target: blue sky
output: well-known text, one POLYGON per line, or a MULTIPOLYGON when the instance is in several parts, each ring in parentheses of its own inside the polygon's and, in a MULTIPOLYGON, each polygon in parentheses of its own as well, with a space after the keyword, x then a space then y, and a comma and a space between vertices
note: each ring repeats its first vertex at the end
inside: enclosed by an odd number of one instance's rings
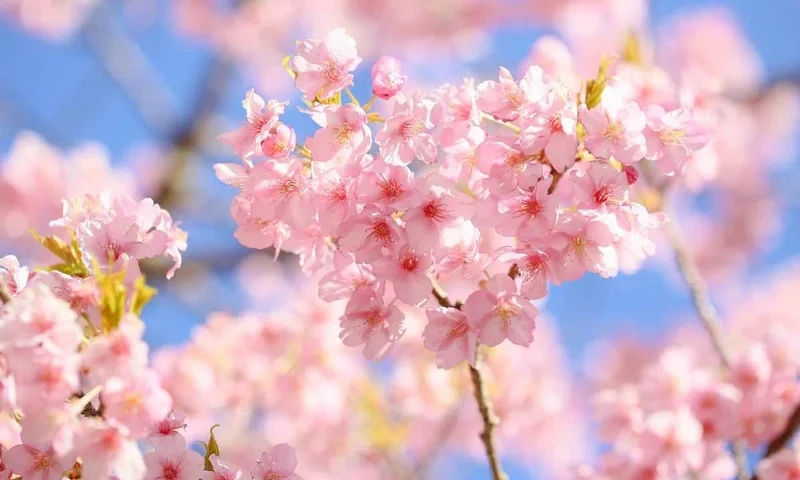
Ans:
MULTIPOLYGON (((137 145, 160 140, 139 117, 119 88, 105 75, 79 36, 64 44, 54 44, 30 36, 5 21, 0 21, 0 58, 3 62, 3 72, 0 76, 0 152, 5 152, 18 130, 35 129, 57 146, 68 147, 90 140, 104 143, 118 162, 137 145)), ((688 316, 692 310, 686 293, 661 270, 649 267, 636 275, 604 280, 590 275, 580 281, 553 289, 546 307, 555 320, 574 366, 578 367, 585 348, 596 339, 622 333, 634 333, 655 338, 677 318, 688 316)), ((796 0, 733 0, 729 1, 659 0, 652 1, 652 22, 657 25, 682 12, 708 5, 723 5, 733 12, 760 54, 768 77, 800 69, 800 3, 796 0)), ((120 26, 129 30, 175 98, 180 116, 188 115, 198 87, 198 80, 211 60, 210 51, 176 34, 163 14, 153 25, 143 29, 133 26, 129 20, 117 15, 120 26)), ((222 278, 221 293, 192 310, 170 295, 161 296, 147 309, 148 341, 155 346, 184 341, 193 325, 202 321, 207 308, 238 308, 225 298, 234 298, 236 287, 233 278, 222 278)), ((800 202, 790 198, 800 180, 796 157, 779 185, 791 200, 785 212, 783 233, 765 254, 756 258, 750 270, 753 276, 767 275, 774 266, 800 253, 800 242, 794 240, 800 231, 800 202)), ((241 249, 232 237, 233 225, 227 217, 214 222, 177 214, 190 232, 189 257, 211 251, 235 252, 241 249)), ((542 30, 517 28, 494 34, 492 58, 481 62, 481 66, 518 65, 542 30)), ((241 97, 250 84, 239 75, 227 90, 224 112, 231 119, 239 119, 241 97)), ((220 196, 218 201, 227 204, 231 194, 214 181, 211 167, 214 159, 206 158, 197 180, 200 187, 220 196)))

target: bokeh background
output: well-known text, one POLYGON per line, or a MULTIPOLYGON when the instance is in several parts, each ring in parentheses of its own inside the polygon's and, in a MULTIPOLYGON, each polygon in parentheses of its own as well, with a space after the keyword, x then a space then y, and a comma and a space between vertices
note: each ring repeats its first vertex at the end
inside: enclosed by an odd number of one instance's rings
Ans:
MULTIPOLYGON (((481 79, 495 77, 497 66, 522 67, 536 40, 543 35, 565 36, 565 29, 536 8, 536 0, 511 3, 529 14, 496 19, 479 13, 459 17, 451 10, 485 2, 440 0, 412 8, 428 9, 429 31, 418 33, 410 27, 382 30, 380 22, 402 21, 396 11, 399 2, 294 2, 270 0, 271 9, 256 28, 242 20, 224 17, 230 6, 223 2, 141 0, 96 2, 65 27, 47 5, 23 13, 8 0, 0 0, 0 69, 0 161, 6 162, 22 132, 34 132, 55 149, 65 152, 94 141, 118 170, 131 178, 139 193, 159 199, 190 234, 184 266, 169 285, 161 280, 160 265, 151 266, 152 280, 161 293, 146 311, 147 340, 154 348, 185 342, 193 328, 214 311, 242 312, 252 308, 273 308, 282 301, 277 291, 258 287, 259 278, 293 272, 294 260, 289 256, 273 264, 270 253, 255 253, 239 245, 232 235, 235 226, 227 211, 234 192, 214 179, 212 164, 233 159, 215 136, 236 126, 242 119, 241 97, 252 86, 266 97, 298 101, 279 60, 293 51, 294 39, 324 32, 337 24, 348 28, 368 55, 356 79, 356 95, 369 97, 368 69, 377 54, 392 54, 401 58, 417 83, 424 86, 471 76, 481 79), (353 24, 355 15, 367 18, 353 24), (218 22, 229 23, 225 32, 218 22)), ((609 280, 590 275, 577 282, 551 289, 545 307, 555 324, 575 375, 580 375, 604 339, 632 336, 656 339, 682 320, 691 320, 693 311, 687 292, 673 270, 669 251, 663 250, 639 272, 609 280)), ((755 59, 744 59, 742 51, 715 49, 714 32, 707 33, 712 53, 744 68, 739 71, 748 94, 755 97, 777 87, 787 88, 800 79, 800 4, 797 0, 737 1, 656 0, 646 3, 646 26, 655 37, 667 43, 683 22, 702 15, 723 18, 753 51, 755 59)), ((774 139, 769 188, 774 207, 753 248, 718 275, 711 275, 714 298, 722 308, 751 287, 767 282, 778 268, 800 254, 800 172, 794 96, 787 94, 778 107, 785 109, 786 127, 774 139)), ((1 212, 0 244, 5 252, 32 258, 9 233, 16 219, 1 212)), ((682 202, 688 212, 713 213, 713 192, 703 192, 682 202)), ((306 136, 311 126, 290 108, 286 122, 299 121, 298 138, 306 136)), ((452 479, 483 473, 465 459, 452 479)), ((686 233, 690 244, 709 232, 689 222, 686 233)), ((25 158, 26 162, 40 162, 41 151, 25 158)), ((510 470, 514 479, 533 473, 510 470)), ((737 242, 735 228, 729 241, 737 242)), ((632 10, 643 2, 630 2, 632 10)))

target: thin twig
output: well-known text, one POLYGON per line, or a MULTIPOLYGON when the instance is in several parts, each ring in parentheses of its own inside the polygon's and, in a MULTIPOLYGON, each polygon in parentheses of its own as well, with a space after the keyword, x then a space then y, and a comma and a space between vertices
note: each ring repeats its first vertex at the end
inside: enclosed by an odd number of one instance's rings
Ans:
MULTIPOLYGON (((727 374, 730 368, 732 357, 730 347, 717 312, 710 298, 707 285, 695 263, 674 217, 670 218, 664 225, 664 232, 673 251, 678 269, 692 297, 693 305, 719 358, 723 373, 727 374)), ((737 466, 737 480, 745 480, 749 478, 745 444, 742 440, 734 440, 733 445, 734 460, 737 466)), ((662 210, 669 187, 669 182, 656 183, 652 163, 645 159, 642 163, 642 171, 649 184, 657 189, 661 197, 662 210)))
MULTIPOLYGON (((508 480, 508 476, 504 473, 494 440, 493 430, 498 425, 498 420, 487 394, 481 370, 482 361, 479 356, 475 361, 475 366, 469 365, 470 376, 473 386, 474 394, 483 423, 483 430, 480 435, 492 473, 492 480, 508 480)), ((438 285, 434 284, 432 293, 442 307, 460 309, 464 306, 461 302, 452 303, 438 285)))
POLYGON ((494 412, 492 405, 487 395, 482 375, 480 369, 482 366, 482 362, 479 358, 475 366, 469 365, 470 375, 474 389, 474 394, 483 422, 484 429, 480 434, 488 458, 493 480, 508 480, 508 476, 504 473, 496 447, 494 440, 493 432, 498 423, 498 419, 494 412))

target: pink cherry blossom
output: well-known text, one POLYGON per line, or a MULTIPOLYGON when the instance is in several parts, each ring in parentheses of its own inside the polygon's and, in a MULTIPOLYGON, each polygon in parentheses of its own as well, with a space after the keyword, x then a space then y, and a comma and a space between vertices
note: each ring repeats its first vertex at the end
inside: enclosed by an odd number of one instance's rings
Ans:
POLYGON ((322 127, 305 143, 312 153, 312 157, 315 162, 324 162, 333 161, 338 165, 350 163, 366 154, 370 149, 372 142, 371 132, 366 121, 366 115, 362 109, 352 104, 337 106, 323 106, 312 114, 312 118, 322 127))
POLYGON ((502 235, 510 237, 517 237, 528 242, 541 238, 555 227, 558 215, 556 198, 549 193, 552 183, 552 176, 539 180, 531 187, 499 201, 498 206, 498 212, 502 217, 496 227, 497 232, 502 235))
POLYGON ((526 246, 520 246, 515 250, 510 250, 502 253, 497 260, 516 265, 521 283, 520 292, 527 298, 533 300, 544 298, 547 294, 547 284, 548 280, 552 279, 554 274, 551 270, 549 255, 544 251, 539 250, 526 246))
POLYGON ((339 335, 345 345, 350 346, 357 346, 364 345, 363 351, 365 358, 372 359, 380 357, 388 348, 402 336, 405 330, 403 326, 403 315, 397 307, 393 305, 385 306, 381 297, 369 288, 362 287, 356 290, 348 303, 340 322, 342 330, 339 335))
POLYGON ((592 162, 583 168, 571 169, 569 183, 573 189, 573 195, 578 204, 584 207, 598 209, 607 208, 614 209, 618 206, 627 203, 628 181, 624 174, 609 164, 597 162, 592 162))
POLYGON ((575 214, 561 217, 556 227, 557 234, 553 236, 553 242, 551 246, 560 252, 561 261, 556 263, 557 277, 562 281, 570 281, 582 277, 585 271, 591 271, 606 277, 615 275, 618 269, 616 252, 611 246, 614 239, 614 235, 609 225, 611 219, 607 217, 588 218, 579 214, 575 214))
POLYGON ((220 136, 220 140, 230 145, 233 149, 235 154, 248 158, 261 151, 261 142, 270 131, 278 126, 279 116, 283 114, 287 103, 274 101, 265 102, 263 98, 255 93, 254 89, 250 89, 243 100, 242 105, 245 110, 247 123, 238 129, 220 136))
POLYGON ((387 100, 393 97, 401 91, 407 80, 407 76, 401 73, 402 65, 400 61, 393 57, 381 57, 375 63, 372 68, 372 91, 375 96, 382 99, 387 100))
POLYGON ((506 339, 515 344, 523 346, 527 346, 532 343, 535 320, 538 315, 538 311, 529 300, 518 294, 518 289, 513 280, 505 274, 498 274, 491 277, 488 281, 486 287, 476 291, 467 298, 463 310, 471 322, 478 326, 478 337, 482 343, 492 347, 498 345, 506 339))
POLYGON ((82 362, 85 373, 95 384, 100 384, 113 377, 119 377, 123 378, 146 366, 147 360, 148 347, 141 339, 144 327, 141 320, 130 314, 122 321, 120 326, 108 335, 99 338, 89 344, 82 352, 82 362))
POLYGON ((145 455, 144 460, 147 470, 145 480, 173 479, 178 480, 197 480, 204 475, 203 458, 199 454, 187 448, 185 439, 178 435, 160 444, 158 449, 145 455))
POLYGON ((150 440, 157 444, 158 443, 163 440, 167 440, 180 435, 178 430, 185 429, 186 425, 184 415, 173 410, 164 418, 153 423, 150 428, 150 440))
POLYGON ((331 301, 348 298, 358 289, 362 287, 367 287, 379 294, 383 294, 383 283, 378 281, 369 266, 357 263, 352 255, 344 253, 338 249, 334 255, 334 270, 320 279, 319 286, 319 297, 326 301, 331 301))
POLYGON ((297 52, 292 58, 292 65, 297 75, 295 79, 295 85, 303 94, 307 100, 311 101, 317 98, 323 100, 328 98, 352 84, 353 80, 352 72, 362 61, 357 52, 355 40, 344 32, 342 28, 331 31, 323 40, 306 40, 298 43, 297 52))
POLYGON ((276 219, 294 227, 301 228, 309 225, 313 220, 313 208, 308 187, 308 183, 303 173, 302 162, 297 158, 292 158, 288 161, 283 163, 263 162, 256 164, 250 173, 248 181, 253 197, 250 213, 265 219, 276 219))
POLYGON ((707 128, 694 119, 690 109, 680 108, 666 113, 662 107, 654 106, 648 111, 648 127, 644 130, 647 143, 647 157, 655 161, 665 175, 672 175, 683 172, 687 159, 691 153, 700 149, 707 145, 709 141, 709 132, 707 128))
POLYGON ((637 162, 647 153, 646 142, 643 132, 646 125, 646 119, 639 107, 635 102, 624 103, 622 98, 613 87, 606 87, 602 94, 600 105, 590 110, 582 104, 579 114, 579 120, 584 125, 586 132, 586 148, 597 157, 605 159, 613 158, 625 165, 637 162))
POLYGON ((72 467, 72 462, 66 459, 59 459, 54 453, 52 449, 38 449, 33 446, 25 444, 21 444, 13 447, 6 452, 4 456, 4 462, 6 466, 10 471, 27 479, 38 480, 61 480, 63 473, 72 467))
POLYGON ((302 480, 302 477, 294 473, 297 466, 297 462, 294 449, 286 443, 273 446, 268 452, 263 453, 257 462, 256 467, 252 473, 252 477, 257 480, 302 480))
POLYGON ((138 375, 132 375, 124 380, 118 377, 113 377, 105 383, 101 396, 105 410, 106 417, 114 420, 125 426, 137 435, 145 433, 153 423, 166 417, 172 407, 172 401, 168 394, 161 388, 157 376, 144 372, 138 375))
POLYGON ((7 453, 6 447, 0 444, 0 480, 9 480, 12 474, 11 470, 5 463, 4 459, 7 453))
POLYGON ((396 255, 389 259, 377 260, 374 265, 374 272, 377 277, 392 282, 398 299, 408 304, 417 306, 426 300, 430 294, 432 287, 431 281, 426 274, 432 263, 430 257, 427 253, 416 250, 408 246, 404 246, 397 251, 396 255))
POLYGON ((368 207, 342 227, 342 236, 339 240, 339 246, 348 252, 353 253, 357 261, 371 261, 383 257, 387 254, 396 250, 401 247, 405 239, 405 232, 394 218, 379 211, 373 207, 368 207))
POLYGON ((429 164, 435 163, 437 156, 437 148, 430 131, 434 126, 431 115, 435 105, 430 99, 423 98, 419 92, 409 99, 401 94, 394 98, 395 104, 392 116, 387 119, 383 127, 376 136, 376 140, 380 148, 380 152, 387 162, 394 162, 406 165, 417 159, 429 164))
POLYGON ((535 152, 543 151, 546 158, 552 167, 558 172, 563 172, 575 163, 575 156, 577 152, 578 142, 576 130, 578 113, 574 100, 554 92, 549 104, 542 112, 525 121, 522 127, 522 140, 525 150, 535 152))
POLYGON ((478 96, 477 105, 484 111, 501 120, 508 121, 513 121, 517 119, 526 103, 537 103, 545 94, 546 90, 543 80, 543 71, 538 66, 532 66, 525 73, 522 80, 517 84, 508 70, 501 67, 499 73, 499 81, 489 81, 481 83, 478 87, 478 96))
POLYGON ((213 467, 213 471, 205 472, 203 480, 240 480, 242 477, 242 471, 237 469, 232 468, 222 463, 218 457, 214 456, 211 460, 213 467))
POLYGON ((126 431, 109 425, 105 425, 101 420, 91 421, 84 425, 75 448, 76 452, 82 461, 81 467, 82 475, 86 478, 108 478, 112 471, 119 480, 137 480, 143 478, 145 474, 145 465, 141 452, 134 441, 128 436, 126 431))
POLYGON ((286 157, 295 149, 296 143, 296 136, 294 129, 284 124, 280 123, 273 127, 255 139, 263 138, 260 141, 261 152, 266 156, 273 158, 282 158, 286 157))
POLYGON ((0 258, 0 281, 4 284, 11 295, 15 295, 22 291, 26 286, 32 274, 27 267, 22 267, 16 257, 12 255, 9 255, 4 257, 0 258))
POLYGON ((426 309, 426 314, 429 321, 422 334, 425 347, 432 351, 436 352, 437 366, 446 369, 452 368, 465 359, 470 365, 475 365, 477 338, 477 328, 464 313, 456 309, 439 307, 426 309))
POLYGON ((374 204, 378 207, 391 213, 397 210, 404 210, 410 207, 414 202, 416 193, 415 188, 415 175, 407 166, 393 164, 378 158, 363 172, 356 188, 359 202, 367 204, 374 204))

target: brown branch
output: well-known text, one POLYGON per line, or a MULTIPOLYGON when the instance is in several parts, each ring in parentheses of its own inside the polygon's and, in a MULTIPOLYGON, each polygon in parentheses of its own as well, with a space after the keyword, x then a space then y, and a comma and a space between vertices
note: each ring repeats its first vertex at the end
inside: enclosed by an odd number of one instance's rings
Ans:
POLYGON ((0 302, 2 302, 2 304, 6 304, 10 302, 12 300, 12 296, 5 283, 6 282, 0 282, 0 302))
MULTIPOLYGON (((487 394, 481 371, 482 362, 480 356, 475 361, 475 366, 469 365, 470 375, 474 390, 474 394, 483 423, 483 430, 479 435, 484 446, 491 471, 493 480, 508 480, 508 476, 503 471, 498 452, 495 444, 493 435, 494 429, 498 424, 498 420, 487 394)), ((464 305, 460 302, 452 303, 437 284, 432 290, 432 295, 436 298, 440 305, 446 308, 455 308, 460 310, 464 305)))
POLYGON ((503 471, 498 452, 495 444, 493 435, 494 429, 498 424, 498 420, 495 414, 491 403, 486 392, 485 386, 480 369, 482 365, 482 361, 479 358, 475 366, 469 365, 470 375, 474 389, 474 394, 483 422, 484 428, 480 435, 482 441, 488 458, 493 480, 508 480, 508 476, 503 471))
MULTIPOLYGON (((784 428, 768 445, 763 457, 763 459, 768 458, 787 446, 787 445, 797 432, 800 427, 800 404, 794 410, 788 420, 784 428)), ((758 477, 755 473, 751 478, 751 480, 758 480, 758 477)))

